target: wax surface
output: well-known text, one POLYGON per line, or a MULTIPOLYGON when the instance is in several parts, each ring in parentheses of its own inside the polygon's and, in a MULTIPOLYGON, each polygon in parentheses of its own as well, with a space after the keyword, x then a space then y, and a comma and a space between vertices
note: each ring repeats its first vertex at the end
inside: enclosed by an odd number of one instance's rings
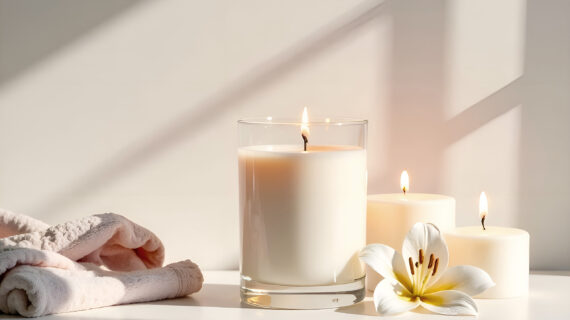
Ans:
POLYGON ((523 296, 527 294, 528 290, 529 264, 529 233, 521 229, 487 226, 485 231, 481 226, 471 226, 458 228, 444 233, 450 254, 450 266, 461 265, 471 265, 481 268, 489 274, 496 285, 476 297, 481 298, 506 298, 523 296))
MULTIPOLYGON (((409 193, 405 195, 401 193, 396 194, 385 194, 369 195, 367 205, 367 244, 376 243, 380 243, 385 244, 393 248, 397 251, 401 252, 403 242, 407 233, 414 224, 418 222, 431 223, 435 224, 441 231, 452 230, 455 226, 455 199, 449 196, 433 194, 409 193)), ((373 291, 381 277, 371 269, 367 268, 367 288, 373 291)))
POLYGON ((338 283, 348 283, 364 276, 363 266, 358 257, 358 252, 365 244, 366 202, 366 151, 361 148, 345 146, 310 146, 307 152, 302 151, 302 146, 277 145, 273 146, 254 146, 239 148, 240 211, 242 260, 240 265, 243 276, 265 283, 287 285, 324 285, 338 283))

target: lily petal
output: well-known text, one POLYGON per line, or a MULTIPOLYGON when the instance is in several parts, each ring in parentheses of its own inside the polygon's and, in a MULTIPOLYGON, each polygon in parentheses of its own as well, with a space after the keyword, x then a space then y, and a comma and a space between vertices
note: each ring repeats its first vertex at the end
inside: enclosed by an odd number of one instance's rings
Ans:
POLYGON ((392 248, 386 245, 380 244, 371 244, 362 249, 360 256, 361 260, 386 279, 392 279, 401 283, 408 291, 412 292, 411 282, 406 270, 407 269, 401 254, 396 251, 392 248))
POLYGON ((381 315, 390 315, 405 312, 413 309, 420 305, 420 299, 411 296, 410 292, 400 284, 400 283, 390 279, 384 279, 376 286, 374 293, 374 302, 377 312, 381 315))
MULTIPOLYGON (((427 287, 436 282, 439 277, 443 274, 448 264, 448 249, 444 239, 440 231, 435 225, 428 223, 416 223, 407 234, 403 244, 402 253, 406 260, 410 257, 415 261, 418 261, 419 250, 422 249, 425 257, 429 257, 432 254, 439 259, 437 270, 434 276, 430 278, 427 284, 427 287)), ((406 269, 410 277, 412 276, 410 270, 406 269)), ((422 267, 426 269, 426 264, 422 267)))
POLYGON ((439 280, 426 290, 426 294, 434 293, 434 292, 446 290, 456 290, 461 291, 471 296, 473 296, 483 292, 489 288, 495 285, 495 284, 489 275, 483 270, 473 266, 463 265, 449 268, 441 277, 439 280))
POLYGON ((427 295, 424 295, 421 299, 421 303, 422 307, 439 314, 450 315, 477 315, 478 310, 475 302, 470 296, 462 292, 454 290, 447 290, 445 291, 441 291, 427 295))

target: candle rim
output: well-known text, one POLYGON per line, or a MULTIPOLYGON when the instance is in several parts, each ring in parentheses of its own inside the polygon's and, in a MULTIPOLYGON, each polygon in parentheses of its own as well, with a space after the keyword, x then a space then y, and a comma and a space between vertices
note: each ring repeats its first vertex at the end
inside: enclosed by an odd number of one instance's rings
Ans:
POLYGON ((342 117, 338 118, 311 118, 308 122, 304 123, 299 119, 283 118, 275 118, 271 117, 271 120, 268 120, 267 117, 255 117, 251 118, 244 118, 237 121, 238 124, 243 125, 268 125, 291 126, 299 126, 303 125, 316 126, 327 126, 334 125, 339 126, 362 125, 366 125, 369 121, 365 119, 353 118, 342 117))
POLYGON ((393 193, 371 194, 367 194, 367 200, 372 202, 401 203, 425 203, 425 204, 442 202, 451 200, 455 201, 455 198, 450 196, 441 194, 423 193, 414 193, 406 192, 405 196, 402 192, 398 193, 393 193), (430 198, 415 198, 418 196, 427 196, 430 198))
POLYGON ((307 151, 303 151, 303 146, 292 144, 278 144, 274 145, 255 145, 239 147, 238 149, 238 153, 243 153, 254 152, 257 154, 267 154, 268 156, 283 155, 297 155, 320 154, 324 154, 332 152, 338 153, 360 151, 366 152, 365 148, 359 146, 347 145, 311 145, 307 151), (271 147, 278 147, 276 148, 269 148, 271 147))
POLYGON ((482 230, 480 226, 471 225, 469 226, 463 226, 457 227, 453 229, 445 231, 444 234, 448 234, 468 238, 474 238, 476 239, 492 237, 508 238, 512 238, 530 236, 529 232, 523 229, 511 227, 497 226, 486 226, 487 230, 482 230), (493 230, 506 230, 513 231, 515 232, 504 234, 496 234, 492 233, 493 230), (472 230, 478 233, 458 233, 459 230, 472 230), (476 231, 480 229, 480 232, 476 231), (492 232, 487 232, 490 230, 492 232))

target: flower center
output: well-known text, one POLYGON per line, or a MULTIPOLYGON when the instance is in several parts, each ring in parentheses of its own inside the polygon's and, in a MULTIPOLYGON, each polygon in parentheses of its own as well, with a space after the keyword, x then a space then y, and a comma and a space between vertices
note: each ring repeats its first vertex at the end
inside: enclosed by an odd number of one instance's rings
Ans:
POLYGON ((428 282, 437 272, 439 263, 439 258, 434 256, 435 255, 430 253, 429 260, 426 266, 425 262, 425 258, 423 249, 419 249, 417 261, 415 263, 412 257, 409 257, 408 262, 412 277, 412 286, 413 290, 412 294, 415 296, 421 296, 425 290, 428 282))

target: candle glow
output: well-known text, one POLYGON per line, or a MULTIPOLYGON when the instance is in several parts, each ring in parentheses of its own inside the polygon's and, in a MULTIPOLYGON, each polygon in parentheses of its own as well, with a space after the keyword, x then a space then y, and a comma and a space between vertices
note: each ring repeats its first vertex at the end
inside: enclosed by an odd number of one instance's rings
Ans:
POLYGON ((406 170, 404 170, 401 175, 400 186, 404 194, 406 194, 407 191, 409 191, 409 178, 408 174, 406 170))

